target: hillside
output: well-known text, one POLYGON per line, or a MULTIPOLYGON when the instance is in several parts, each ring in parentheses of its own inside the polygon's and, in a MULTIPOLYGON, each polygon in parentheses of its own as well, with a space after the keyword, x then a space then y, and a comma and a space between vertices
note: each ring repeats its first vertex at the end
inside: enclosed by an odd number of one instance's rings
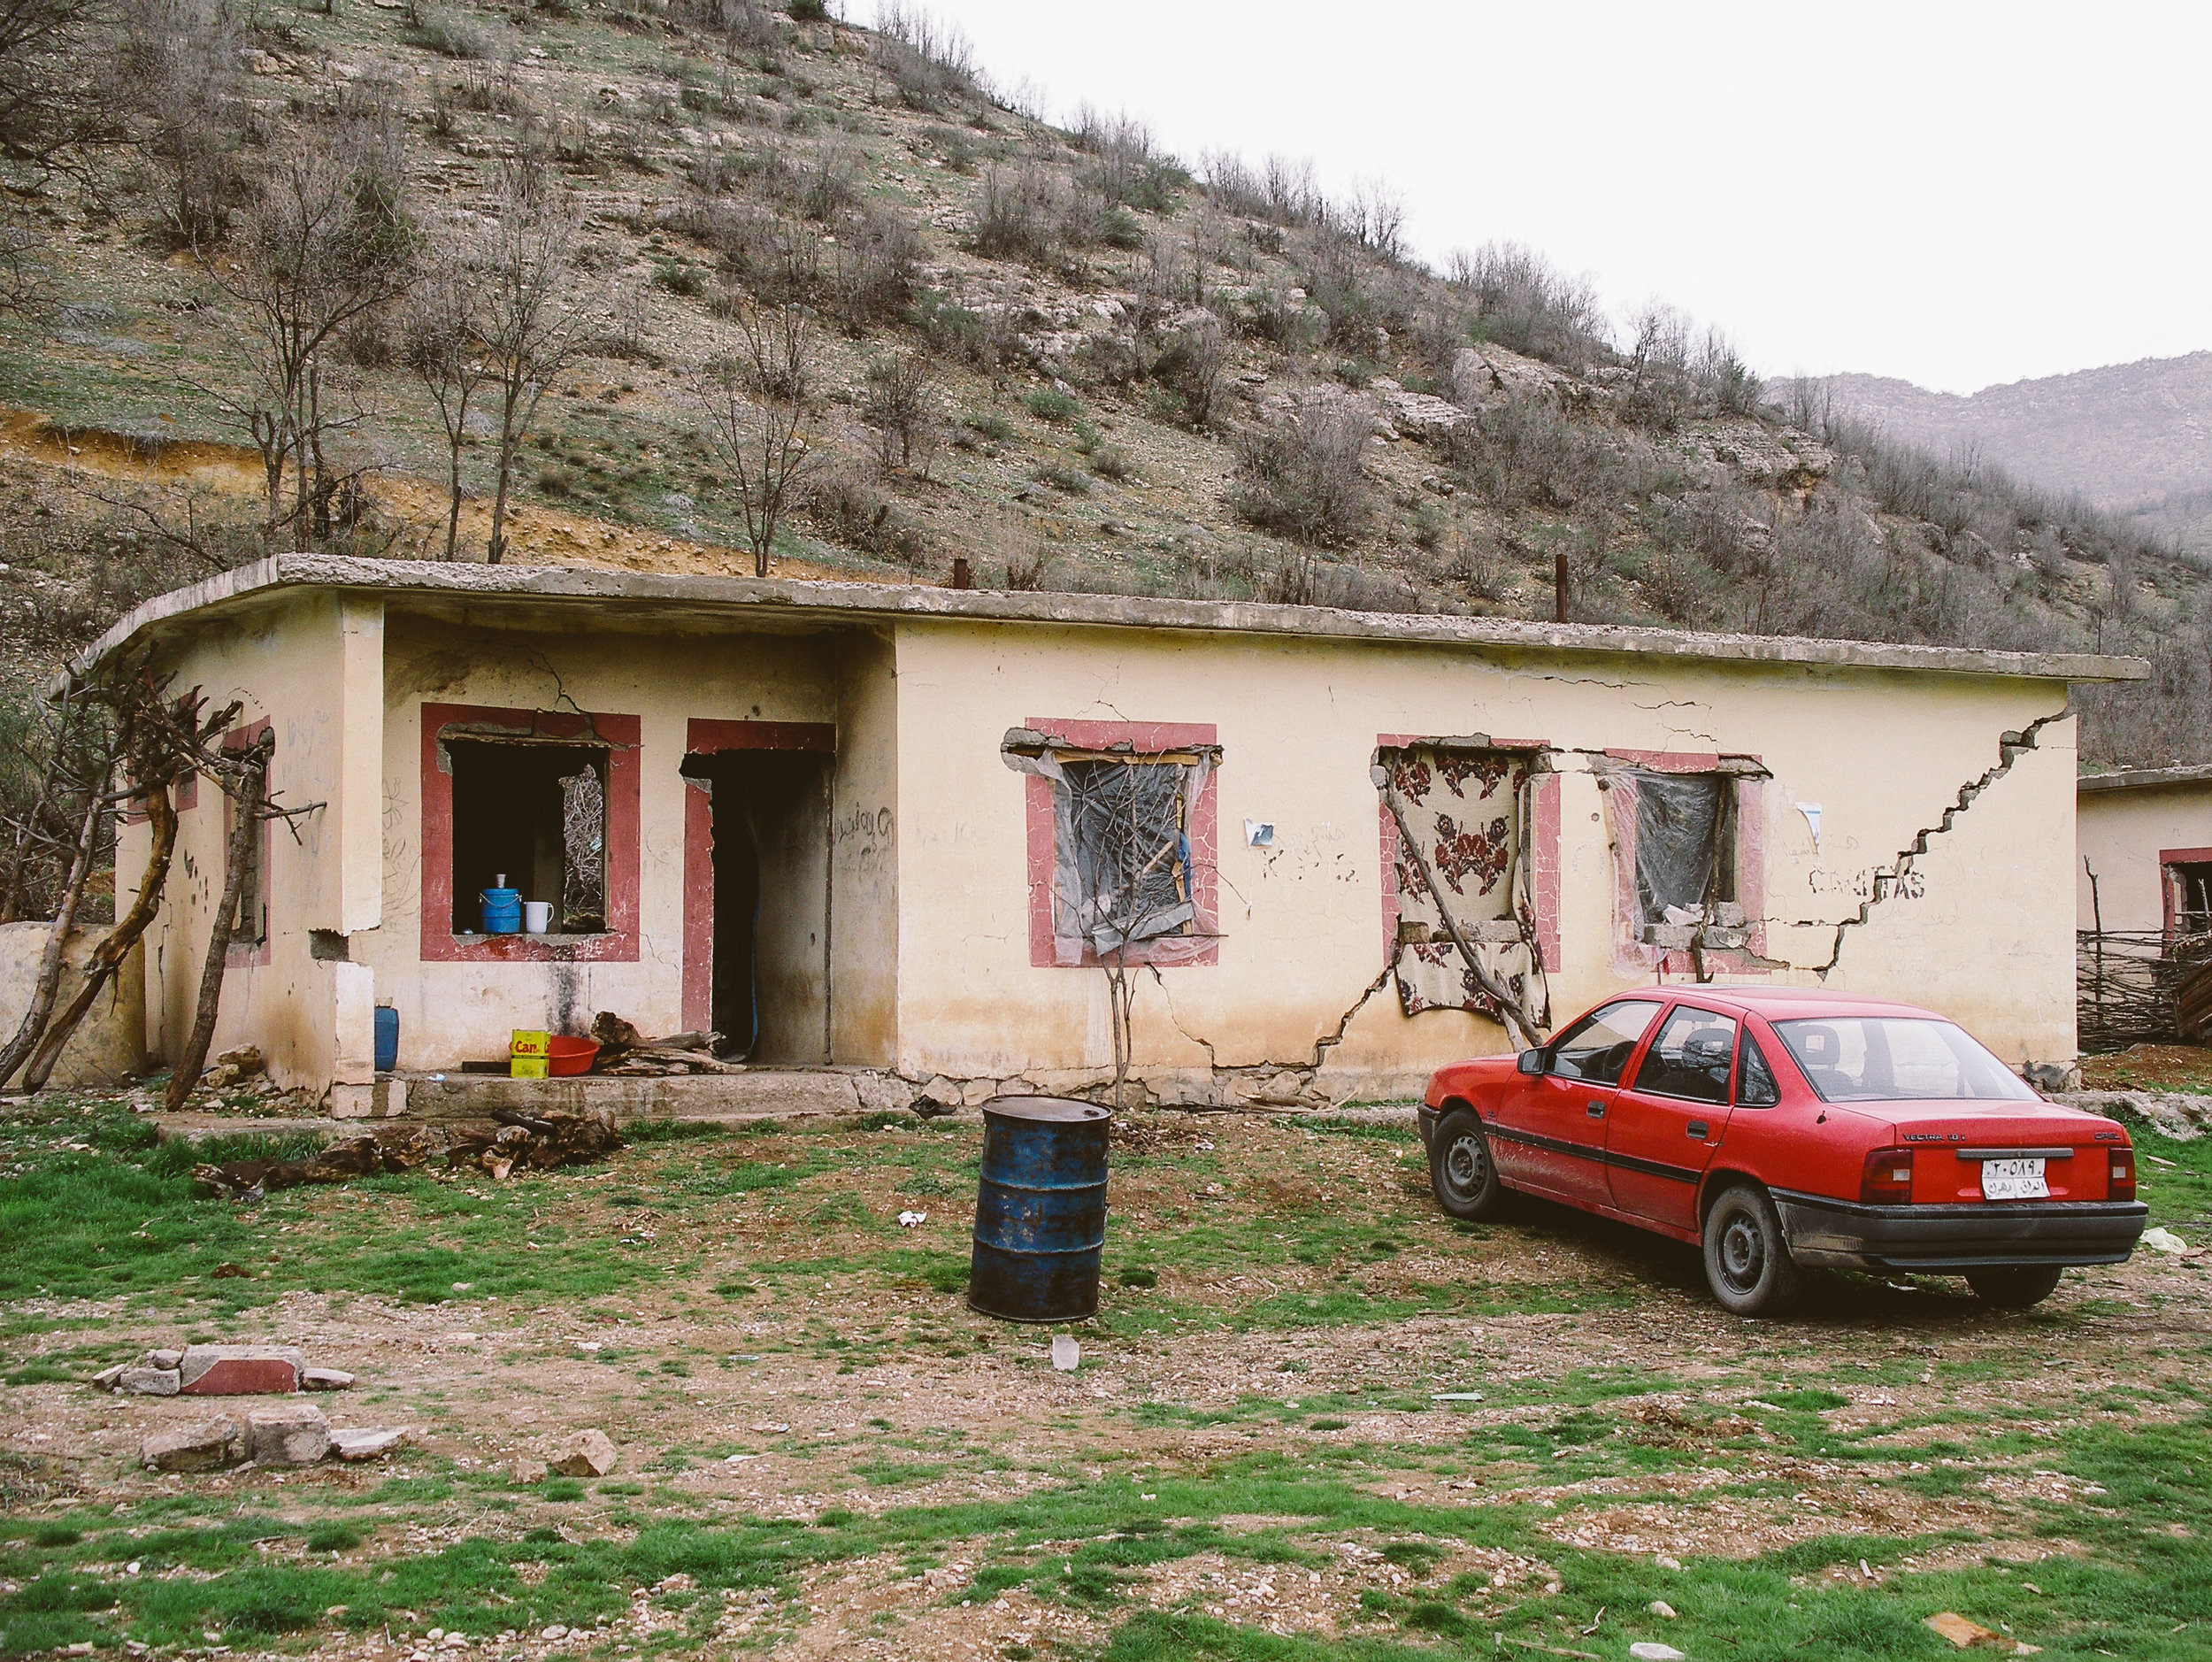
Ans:
MULTIPOLYGON (((0 534, 6 545, 0 648, 29 672, 142 594, 279 543, 435 558, 447 546, 449 443, 435 393, 489 360, 480 304, 534 235, 563 336, 511 467, 507 559, 669 570, 752 570, 737 453, 713 419, 789 409, 803 466, 768 548, 776 572, 941 582, 964 557, 979 583, 1548 617, 1555 556, 1567 556, 1576 619, 2016 647, 2148 650, 2162 665, 2152 689, 2085 694, 2085 752, 2102 763, 2212 758, 2205 578, 2133 527, 2018 487, 1989 466, 1952 467, 1801 405, 1794 420, 1770 409, 1724 342, 1657 313, 1634 341, 1609 340, 1591 292, 1521 250, 1490 248, 1432 273, 1403 257, 1396 204, 1325 200, 1306 167, 1162 155, 1141 123, 1083 115, 1061 131, 994 93, 939 25, 894 9, 875 31, 729 0, 476 8, 385 0, 317 13, 233 15, 204 0, 119 0, 100 134, 66 169, 14 172, 12 225, 46 289, 0 320, 0 534), (286 404, 256 328, 288 200, 321 180, 344 211, 315 272, 364 302, 310 356, 286 404), (297 429, 277 509, 252 423, 308 410, 315 450, 297 429), (800 375, 748 360, 744 328, 805 318, 800 375)), ((458 556, 486 558, 497 494, 498 400, 480 385, 459 431, 458 556)))
POLYGON ((2151 359, 1985 389, 1969 396, 1932 392, 1901 380, 1852 373, 1826 378, 1816 384, 1839 413, 1874 422, 1893 438, 1946 457, 1971 451, 2044 489, 2078 495, 2098 507, 2129 515, 2198 550, 2212 553, 2212 350, 2170 359, 2151 359))

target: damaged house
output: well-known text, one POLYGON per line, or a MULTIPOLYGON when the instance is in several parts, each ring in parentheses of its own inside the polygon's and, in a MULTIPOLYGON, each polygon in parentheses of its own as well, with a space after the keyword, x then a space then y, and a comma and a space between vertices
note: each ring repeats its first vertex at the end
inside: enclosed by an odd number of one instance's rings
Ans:
MULTIPOLYGON (((389 1112, 411 1081, 505 1053, 513 1028, 580 1033, 604 1010, 649 1033, 712 1029, 725 1055, 762 1068, 840 1071, 872 1102, 996 1088, 1095 1089, 1121 1054, 1162 1100, 1289 1102, 1413 1094, 1440 1062, 1504 1047, 1617 989, 1666 979, 1820 983, 1930 1004, 2024 1065, 2074 1056, 2072 681, 2139 676, 2134 661, 1133 598, 365 561, 300 555, 269 559, 141 607, 94 650, 144 653, 179 685, 245 702, 239 742, 273 733, 270 784, 289 812, 263 827, 227 971, 218 1046, 253 1042, 281 1082, 328 1090, 337 1112, 389 1112), (398 1077, 374 1073, 376 1006, 396 1012, 398 1077), (516 934, 486 929, 511 893, 530 921, 516 934)), ((149 1050, 169 1056, 189 1021, 222 873, 227 799, 209 787, 180 792, 179 861, 144 954, 149 1050)), ((118 866, 126 890, 142 861, 143 827, 126 827, 118 866)))

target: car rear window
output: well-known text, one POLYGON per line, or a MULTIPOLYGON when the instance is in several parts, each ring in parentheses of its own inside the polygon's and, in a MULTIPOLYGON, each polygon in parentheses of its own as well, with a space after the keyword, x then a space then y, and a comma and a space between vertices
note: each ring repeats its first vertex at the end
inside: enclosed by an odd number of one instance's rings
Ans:
POLYGON ((1836 1018, 1778 1021, 1771 1024, 1815 1090, 1826 1102, 1957 1099, 2035 1101, 2034 1094, 2001 1061, 1955 1025, 1938 1018, 1836 1018))

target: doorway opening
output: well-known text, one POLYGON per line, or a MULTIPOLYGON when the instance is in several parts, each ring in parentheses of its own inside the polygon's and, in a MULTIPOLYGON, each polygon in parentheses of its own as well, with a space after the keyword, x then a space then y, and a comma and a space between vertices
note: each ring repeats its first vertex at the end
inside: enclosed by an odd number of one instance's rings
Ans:
POLYGON ((748 750, 688 755, 681 772, 709 795, 711 834, 711 960, 710 1026, 722 1035, 719 1054, 768 1065, 821 1064, 830 1059, 830 881, 832 756, 817 752, 748 750))

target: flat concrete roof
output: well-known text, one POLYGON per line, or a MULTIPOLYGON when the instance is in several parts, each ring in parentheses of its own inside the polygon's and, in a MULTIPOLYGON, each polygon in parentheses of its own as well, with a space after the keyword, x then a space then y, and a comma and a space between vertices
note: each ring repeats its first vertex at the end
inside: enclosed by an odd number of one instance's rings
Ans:
POLYGON ((2172 766, 2161 769, 2132 769, 2079 777, 2077 782, 2078 795, 2106 792, 2177 787, 2212 782, 2212 764, 2172 766))
POLYGON ((347 591, 426 604, 596 606, 627 613, 660 613, 695 625, 707 616, 789 627, 933 620, 1237 635, 1854 670, 1887 670, 2083 682, 2147 680, 2150 666, 2140 658, 2085 654, 2047 654, 1717 633, 1106 595, 953 589, 942 587, 726 577, 281 554, 148 601, 119 620, 69 666, 80 673, 142 635, 187 618, 219 616, 294 589, 347 591))

